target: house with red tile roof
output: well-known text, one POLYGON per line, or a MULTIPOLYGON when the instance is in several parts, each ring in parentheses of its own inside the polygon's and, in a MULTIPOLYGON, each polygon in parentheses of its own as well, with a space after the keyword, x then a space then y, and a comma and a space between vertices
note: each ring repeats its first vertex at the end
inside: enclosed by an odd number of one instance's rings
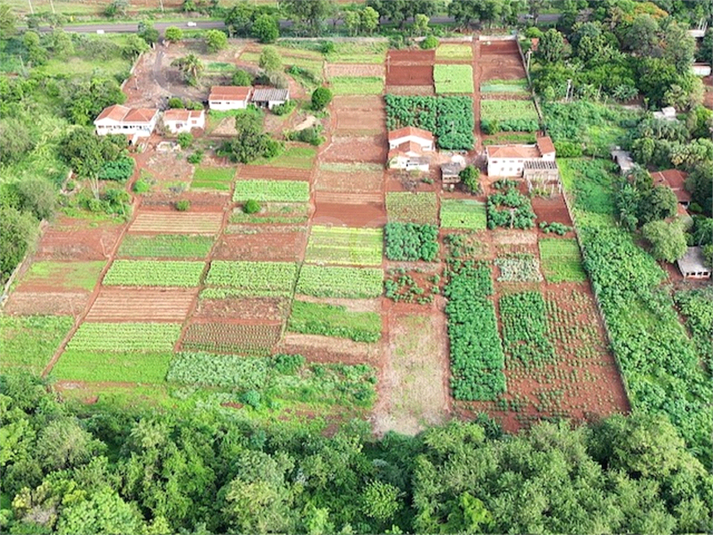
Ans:
POLYGON ((103 110, 94 122, 97 135, 106 135, 110 134, 127 135, 133 144, 138 137, 149 137, 155 128, 159 117, 159 110, 151 108, 131 108, 121 105, 112 105, 103 110))
POLYGON ((427 172, 429 170, 431 158, 429 153, 433 152, 434 148, 434 137, 431 132, 421 129, 413 127, 406 127, 391 131, 388 135, 389 148, 388 159, 388 167, 393 169, 414 170, 427 172))
POLYGON ((532 167, 531 162, 555 162, 556 151, 552 140, 548 137, 537 138, 536 144, 526 145, 495 145, 487 146, 485 151, 487 160, 487 168, 488 176, 497 177, 522 177, 526 166, 526 162, 530 162, 529 167, 532 167))
POLYGON ((685 189, 685 181, 687 177, 687 173, 676 169, 670 169, 652 173, 652 177, 655 185, 662 185, 667 186, 673 191, 677 198, 679 204, 686 208, 690 205, 692 198, 691 193, 685 189))
POLYGON ((251 86, 212 86, 208 100, 210 110, 224 111, 229 110, 244 109, 248 106, 253 89, 251 86))
POLYGON ((201 129, 205 129, 205 110, 168 109, 163 116, 163 124, 166 130, 172 133, 176 134, 185 132, 190 133, 192 129, 196 128, 201 129))
POLYGON ((434 135, 429 131, 410 126, 399 129, 390 131, 388 135, 389 147, 390 149, 394 149, 406 143, 410 142, 417 143, 423 151, 434 151, 434 135))

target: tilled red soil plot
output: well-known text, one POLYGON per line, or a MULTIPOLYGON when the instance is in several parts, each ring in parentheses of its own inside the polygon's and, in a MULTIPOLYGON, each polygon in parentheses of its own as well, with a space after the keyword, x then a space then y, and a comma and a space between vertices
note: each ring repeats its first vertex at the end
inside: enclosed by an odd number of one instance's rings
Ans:
POLYGON ((244 320, 283 321, 289 313, 290 300, 286 298, 253 298, 231 297, 222 299, 200 299, 194 317, 203 319, 210 318, 239 318, 244 320))
POLYGON ((192 323, 187 329, 181 341, 181 347, 185 350, 202 350, 241 354, 261 354, 268 353, 279 340, 282 328, 281 323, 252 323, 204 322, 199 323, 192 323))
POLYGON ((405 50, 389 50, 386 61, 387 65, 402 64, 428 64, 433 65, 435 61, 435 50, 426 50, 409 49, 405 50))
POLYGON ((286 333, 281 343, 276 350, 282 353, 302 354, 310 362, 350 364, 365 364, 378 365, 381 355, 379 344, 370 344, 343 339, 314 335, 286 333))
POLYGON ((106 259, 116 244, 123 229, 123 225, 112 223, 103 223, 99 224, 85 220, 63 217, 47 228, 40 240, 35 255, 35 259, 46 260, 99 260, 106 259))
POLYGON ((562 195, 558 195, 550 198, 534 197, 532 200, 532 206, 537 218, 537 222, 547 222, 549 223, 556 222, 569 226, 573 225, 562 195))
POLYGON ((497 79, 502 80, 521 79, 526 77, 526 73, 520 56, 518 51, 517 44, 513 41, 494 41, 489 44, 485 42, 480 43, 480 57, 477 65, 481 68, 480 82, 497 79))
POLYGON ((3 309, 3 313, 10 315, 67 315, 78 316, 83 312, 89 301, 90 292, 37 292, 17 290, 11 293, 3 309))
POLYGON ((315 185, 317 192, 325 191, 348 192, 380 192, 382 187, 383 177, 383 171, 363 171, 345 172, 329 171, 320 169, 317 174, 315 185))
POLYGON ((325 162, 354 162, 385 163, 388 150, 388 146, 385 135, 378 135, 376 136, 352 137, 334 137, 329 145, 324 151, 321 156, 321 160, 325 162))
POLYGON ((125 321, 178 322, 184 321, 188 315, 193 302, 197 296, 197 289, 124 289, 102 288, 86 317, 86 321, 100 322, 125 321))
POLYGON ((387 68, 386 77, 386 82, 387 86, 426 86, 433 85, 433 65, 404 65, 392 64, 387 68))
POLYGON ((335 113, 335 135, 339 136, 358 135, 376 135, 383 132, 386 128, 386 119, 383 107, 380 109, 369 110, 357 109, 337 109, 335 113))
POLYGON ((395 86, 387 86, 387 93, 396 95, 409 96, 435 96, 435 90, 433 85, 410 86, 395 86))
POLYGON ((346 76, 355 77, 380 77, 384 75, 384 66, 380 64, 328 64, 326 70, 327 74, 327 78, 346 76))
POLYGON ((177 212, 175 207, 177 200, 188 200, 190 203, 190 212, 219 212, 223 210, 230 201, 230 192, 210 192, 190 191, 177 194, 170 194, 158 192, 142 197, 140 207, 142 209, 160 212, 177 212))
POLYGON ((378 95, 346 96, 339 95, 334 97, 332 106, 337 110, 351 109, 372 110, 379 110, 383 111, 385 108, 385 104, 382 96, 378 95))
POLYGON ((221 228, 224 214, 222 212, 204 213, 178 212, 140 211, 129 228, 129 232, 142 233, 174 233, 197 234, 217 234, 221 228))
POLYGON ((291 232, 269 232, 259 227, 254 227, 257 232, 252 234, 225 234, 220 237, 213 258, 227 260, 264 261, 297 261, 302 259, 306 245, 307 233, 295 231, 291 232))
POLYGON ((366 203, 360 204, 354 203, 342 204, 334 203, 318 202, 316 211, 312 220, 314 224, 325 225, 333 225, 363 228, 367 227, 378 228, 386 224, 387 220, 386 211, 383 204, 371 203, 366 203))
POLYGON ((296 180, 310 180, 311 169, 282 168, 278 167, 251 165, 246 165, 241 167, 238 173, 238 178, 263 179, 270 178, 296 180))

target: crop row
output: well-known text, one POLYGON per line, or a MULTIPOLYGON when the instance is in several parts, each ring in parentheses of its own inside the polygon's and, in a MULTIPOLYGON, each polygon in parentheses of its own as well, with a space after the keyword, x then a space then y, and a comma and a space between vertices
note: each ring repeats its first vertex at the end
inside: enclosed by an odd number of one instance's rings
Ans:
POLYGON ((449 280, 444 292, 448 300, 445 311, 448 319, 448 332, 450 343, 451 370, 452 374, 451 384, 454 398, 460 400, 493 400, 506 389, 505 377, 503 373, 504 357, 493 304, 488 298, 494 293, 489 268, 469 262, 451 265, 447 273, 449 280))
POLYGON ((478 201, 454 199, 442 199, 440 212, 441 228, 451 229, 484 230, 487 226, 485 204, 478 201))
POLYGON ((437 205, 437 198, 435 194, 430 192, 412 193, 414 192, 389 192, 386 196, 386 205, 389 222, 428 224, 437 224, 437 218, 438 214, 437 205))
POLYGON ((294 300, 292 310, 288 325, 288 331, 307 334, 314 334, 349 339, 359 342, 377 342, 381 336, 381 319, 379 314, 372 312, 356 312, 348 311, 345 307, 294 300))
POLYGON ((212 286, 237 288, 248 295, 267 296, 292 296, 297 270, 296 264, 285 262, 264 262, 220 261, 212 261, 206 280, 206 284, 212 286))
POLYGON ((383 271, 378 268, 360 268, 329 266, 318 266, 304 264, 300 272, 296 288, 296 292, 300 294, 321 297, 368 298, 380 297, 382 291, 383 271))
POLYGON ((213 238, 205 236, 193 236, 177 234, 162 234, 149 236, 132 234, 127 234, 122 241, 118 254, 124 257, 174 258, 205 258, 210 251, 214 242, 213 238))
POLYGON ((708 368, 709 372, 713 371, 713 288, 708 287, 694 290, 682 291, 675 294, 675 301, 685 319, 686 325, 692 335, 693 340, 702 359, 708 368))
POLYGON ((499 303, 500 317, 503 328, 503 340, 506 352, 511 358, 516 359, 526 366, 539 366, 552 361, 555 357, 554 348, 547 337, 546 313, 544 300, 540 292, 523 292, 501 296, 499 303))
POLYGON ((434 77, 435 89, 437 94, 448 93, 465 93, 472 94, 474 90, 472 65, 456 64, 452 65, 436 64, 434 67, 434 77))
POLYGON ((586 275, 583 269, 581 255, 576 239, 567 239, 547 238, 539 240, 540 255, 542 262, 543 271, 548 282, 579 282, 586 281, 586 275))
POLYGON ((217 323, 194 323, 188 327, 181 345, 184 350, 201 350, 245 354, 266 354, 279 340, 282 326, 269 324, 239 324, 217 323))
POLYGON ((204 262, 194 261, 162 261, 140 260, 115 260, 103 280, 103 285, 126 286, 154 286, 177 287, 193 287, 198 286, 205 264, 204 262))
POLYGON ((381 265, 383 250, 383 234, 381 229, 370 229, 335 227, 313 226, 310 235, 306 252, 305 261, 313 263, 361 265, 381 265))
POLYGON ((529 132, 533 132, 539 129, 539 116, 532 100, 481 100, 481 126, 486 134, 493 134, 500 131, 529 132))
POLYGON ((176 323, 93 323, 83 322, 67 345, 67 350, 72 351, 76 350, 81 351, 89 350, 94 351, 114 351, 118 352, 137 351, 159 352, 172 350, 181 333, 181 325, 176 323))
POLYGON ((539 262, 532 254, 526 253, 515 253, 496 258, 495 263, 501 271, 497 281, 506 282, 537 282, 542 281, 542 276, 539 269, 539 262))
POLYGON ((304 181, 276 180, 257 180, 240 180, 236 181, 233 197, 233 202, 244 202, 250 199, 263 202, 308 202, 310 197, 309 188, 309 183, 304 181))

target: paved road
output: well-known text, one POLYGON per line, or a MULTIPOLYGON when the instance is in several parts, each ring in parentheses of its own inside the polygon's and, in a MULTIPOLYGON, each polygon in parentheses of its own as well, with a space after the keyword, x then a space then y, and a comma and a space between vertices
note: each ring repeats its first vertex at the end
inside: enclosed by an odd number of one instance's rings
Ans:
MULTIPOLYGON (((136 33, 138 29, 138 23, 102 23, 98 24, 87 24, 67 25, 62 27, 66 31, 80 33, 95 33, 98 31, 105 33, 136 33)), ((188 22, 173 22, 155 22, 154 27, 162 33, 167 27, 174 26, 186 29, 198 29, 202 30, 213 29, 222 29, 226 27, 223 21, 196 21, 194 26, 188 26, 188 22)), ((555 21, 559 18, 559 14, 546 14, 540 16, 539 22, 551 22, 555 21)), ((441 16, 441 17, 431 17, 431 23, 441 24, 453 22, 453 18, 441 16)), ((285 20, 280 20, 280 26, 284 28, 291 26, 291 21, 285 20)), ((40 31, 51 31, 50 27, 41 27, 40 31)), ((326 24, 332 25, 333 21, 329 19, 326 24)), ((521 21, 526 20, 522 16, 521 21)), ((341 24, 340 20, 337 25, 341 24)))

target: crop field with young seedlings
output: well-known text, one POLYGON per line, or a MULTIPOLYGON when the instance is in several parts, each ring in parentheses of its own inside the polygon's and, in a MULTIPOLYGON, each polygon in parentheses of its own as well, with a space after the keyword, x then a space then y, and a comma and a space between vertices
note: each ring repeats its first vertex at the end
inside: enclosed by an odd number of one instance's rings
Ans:
POLYGON ((499 269, 500 273, 497 279, 500 282, 539 282, 543 280, 539 267, 539 262, 533 254, 525 253, 512 253, 495 259, 495 264, 499 269))
POLYGON ((280 324, 238 324, 218 322, 212 323, 194 323, 190 325, 181 341, 182 350, 210 351, 252 355, 264 355, 269 353, 271 349, 279 340, 282 328, 280 324))
POLYGON ((506 95, 528 96, 528 91, 527 78, 522 79, 506 80, 498 80, 496 79, 490 80, 481 84, 480 89, 481 93, 508 94, 506 95))
POLYGON ((331 78, 330 83, 334 95, 379 95, 383 93, 384 87, 384 77, 369 77, 339 76, 331 78))
POLYGON ((193 236, 178 234, 173 235, 169 234, 147 236, 134 234, 127 234, 123 239, 118 252, 118 257, 157 258, 205 258, 211 250, 214 242, 213 238, 205 236, 193 236))
POLYGON ((70 290, 81 290, 90 291, 94 288, 105 265, 104 261, 78 262, 62 262, 46 260, 33 262, 28 271, 20 280, 19 288, 46 289, 55 291, 70 290))
POLYGON ((386 205, 388 218, 390 222, 429 224, 433 225, 437 224, 438 217, 437 198, 436 193, 424 192, 390 192, 386 194, 386 205))
POLYGON ((362 298, 372 298, 379 297, 382 292, 383 271, 378 268, 361 268, 330 266, 319 266, 306 264, 301 267, 295 293, 311 296, 323 297, 362 298))
POLYGON ((237 180, 235 184, 235 189, 233 195, 233 202, 245 202, 252 199, 258 201, 265 202, 303 203, 309 201, 309 183, 301 181, 281 180, 237 180))
POLYGON ((381 336, 381 316, 374 312, 352 312, 341 306, 295 300, 292 306, 292 312, 287 327, 289 331, 306 334, 312 334, 349 339, 358 342, 377 342, 381 336))
POLYGON ((487 226, 486 208, 484 203, 473 200, 451 199, 441 199, 440 218, 440 224, 441 228, 450 229, 476 230, 485 230, 487 226))
POLYGON ((0 370, 4 372, 12 370, 19 370, 39 375, 47 365, 62 341, 74 324, 74 319, 69 316, 15 316, 1 315, 0 320, 0 370))
POLYGON ((544 238, 539 240, 540 255, 544 274, 548 282, 556 283, 561 282, 583 282, 587 280, 586 274, 583 268, 581 255, 577 241, 574 239, 544 238))
POLYGON ((440 44, 436 49, 436 60, 472 60, 473 54, 472 46, 469 44, 440 44))
POLYGON ((191 189, 203 189, 223 191, 229 191, 231 187, 231 183, 235 176, 235 169, 230 167, 198 167, 195 170, 191 184, 191 189))
POLYGON ((255 262, 233 261, 217 261, 212 262, 206 278, 206 285, 211 286, 232 288, 240 291, 244 295, 267 296, 291 296, 294 286, 297 273, 297 265, 289 262, 255 262))
POLYGON ((67 345, 67 351, 113 351, 120 352, 137 351, 156 352, 171 351, 180 334, 181 325, 176 323, 94 323, 85 322, 81 325, 67 345))
POLYGON ((260 158, 248 164, 252 166, 264 166, 282 168, 305 169, 312 169, 317 152, 315 147, 299 145, 289 145, 276 157, 269 159, 260 158))
POLYGON ((450 65, 436 64, 434 67, 434 79, 436 94, 453 93, 471 94, 474 92, 473 75, 473 70, 471 65, 460 65, 456 64, 450 65))
POLYGON ((431 304, 434 300, 434 296, 440 294, 440 287, 441 277, 438 272, 431 272, 430 274, 425 270, 418 268, 410 270, 400 267, 388 269, 384 285, 384 293, 385 297, 392 300, 397 303, 401 302, 410 304, 415 303, 421 305, 426 305, 431 304))
POLYGON ((555 358, 554 348, 547 337, 547 329, 545 311, 545 303, 541 293, 537 292, 523 292, 504 295, 499 299, 499 308, 503 329, 503 341, 506 354, 512 362, 511 366, 537 367, 550 362, 555 358))
POLYGON ((539 116, 532 100, 481 100, 480 104, 481 108, 481 125, 485 133, 492 134, 502 131, 525 132, 536 132, 539 128, 539 116))
POLYGON ((124 260, 115 260, 106 274, 103 281, 104 286, 154 286, 177 287, 191 287, 198 286, 205 266, 205 262, 193 261, 180 261, 124 260))
POLYGON ((315 226, 311 230, 304 261, 311 263, 338 264, 364 266, 374 266, 381 265, 383 248, 383 234, 381 229, 337 227, 315 226))
POLYGON ((180 212, 182 213, 139 211, 129 228, 129 232, 172 234, 178 233, 185 234, 217 234, 220 230, 223 217, 222 212, 202 213, 180 212))
POLYGON ((172 356, 171 349, 159 352, 155 351, 134 352, 130 351, 83 350, 67 349, 61 356, 58 362, 52 369, 51 376, 62 381, 106 382, 127 383, 160 384, 164 382, 172 356))

